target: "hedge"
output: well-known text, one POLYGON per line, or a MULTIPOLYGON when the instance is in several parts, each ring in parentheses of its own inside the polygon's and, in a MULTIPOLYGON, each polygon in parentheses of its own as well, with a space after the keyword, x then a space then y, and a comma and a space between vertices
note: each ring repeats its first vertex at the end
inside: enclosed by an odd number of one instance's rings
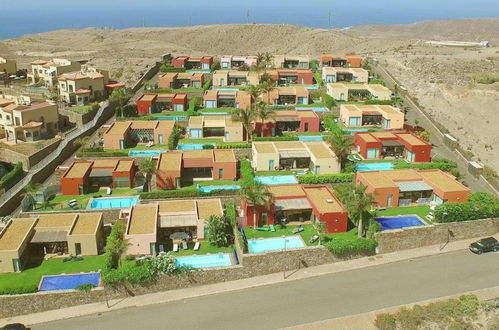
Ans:
POLYGON ((254 184, 254 173, 249 160, 242 160, 240 164, 240 172, 242 180, 242 186, 245 187, 250 186, 254 184))
POLYGON ((337 183, 341 183, 352 182, 354 177, 354 173, 339 173, 337 174, 319 174, 317 175, 313 174, 309 174, 301 176, 298 176, 298 180, 300 184, 322 184, 337 183))
POLYGON ((4 187, 6 186, 12 181, 18 178, 22 173, 22 164, 21 162, 17 162, 14 166, 12 170, 10 171, 0 179, 0 187, 4 187))
POLYGON ((107 152, 99 151, 87 151, 81 150, 76 153, 77 158, 78 157, 127 157, 129 152, 129 151, 125 150, 105 151, 107 152))
POLYGON ((232 196, 237 194, 240 192, 237 190, 214 190, 209 193, 200 191, 196 189, 180 189, 176 190, 161 190, 141 193, 140 196, 141 199, 151 199, 174 198, 183 198, 198 197, 221 196, 232 196))
POLYGON ((339 238, 332 238, 331 240, 324 242, 324 246, 332 253, 336 255, 343 256, 351 254, 366 253, 373 253, 377 245, 376 241, 373 239, 361 238, 357 237, 347 238, 341 237, 343 238, 337 237, 339 238))
POLYGON ((431 162, 427 163, 412 163, 400 162, 396 162, 394 166, 395 169, 408 169, 412 168, 421 169, 440 169, 440 170, 448 172, 453 169, 457 168, 457 164, 455 162, 447 160, 448 159, 435 159, 431 162))
POLYGON ((251 148, 252 144, 248 142, 218 142, 220 143, 216 143, 216 148, 219 149, 236 149, 251 148))
POLYGON ((499 199, 487 193, 474 193, 469 198, 468 202, 460 203, 447 202, 438 206, 435 211, 435 221, 442 223, 466 221, 499 217, 499 199))
POLYGON ((297 141, 299 140, 298 136, 293 135, 289 134, 286 134, 286 135, 270 137, 261 137, 255 136, 251 139, 255 142, 262 141, 297 141))
POLYGON ((27 285, 11 287, 5 287, 7 288, 0 289, 0 295, 8 295, 23 294, 34 293, 38 292, 38 286, 36 283, 35 285, 31 284, 32 285, 27 285))
POLYGON ((212 85, 212 80, 210 79, 208 80, 204 83, 202 87, 203 91, 204 92, 208 90, 212 85))

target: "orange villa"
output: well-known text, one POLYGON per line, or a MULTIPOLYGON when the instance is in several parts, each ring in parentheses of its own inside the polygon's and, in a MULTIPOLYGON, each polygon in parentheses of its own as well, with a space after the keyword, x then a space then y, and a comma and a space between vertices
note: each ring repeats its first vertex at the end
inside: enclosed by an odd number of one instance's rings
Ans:
POLYGON ((159 77, 158 87, 162 89, 172 88, 173 89, 193 87, 194 88, 202 88, 205 81, 204 74, 200 73, 176 73, 170 72, 164 74, 159 77))
POLYGON ((167 144, 169 137, 175 126, 175 121, 116 121, 107 129, 103 136, 105 150, 113 150, 130 148, 135 146, 139 143, 160 144, 167 144))
POLYGON ((362 57, 355 55, 341 55, 324 54, 320 56, 319 67, 350 67, 357 68, 361 67, 362 63, 362 57))
POLYGON ((310 104, 310 95, 309 90, 302 86, 294 86, 292 87, 278 87, 268 93, 266 91, 261 97, 262 101, 268 104, 273 105, 289 105, 310 104))
POLYGON ((252 101, 250 94, 244 91, 228 91, 208 90, 204 92, 203 100, 204 108, 230 108, 247 109, 251 107, 252 101))

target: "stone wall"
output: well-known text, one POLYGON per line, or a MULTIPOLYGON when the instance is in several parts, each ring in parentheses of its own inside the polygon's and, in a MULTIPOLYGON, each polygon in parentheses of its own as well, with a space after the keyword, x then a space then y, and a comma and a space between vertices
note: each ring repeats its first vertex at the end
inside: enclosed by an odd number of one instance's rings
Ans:
POLYGON ((252 149, 250 148, 239 148, 237 149, 233 149, 235 154, 236 159, 240 161, 246 159, 252 159, 252 149))
POLYGON ((70 122, 76 124, 77 127, 81 127, 85 124, 91 121, 95 116, 98 111, 98 107, 85 113, 81 113, 74 111, 63 109, 59 109, 59 114, 70 122))
POLYGON ((433 225, 417 227, 412 227, 404 229, 385 231, 376 234, 376 239, 378 243, 378 249, 379 253, 388 253, 401 250, 417 248, 431 245, 442 244, 450 241, 467 239, 477 237, 483 237, 493 235, 499 232, 499 217, 492 219, 488 219, 450 223, 438 223, 433 225))
POLYGON ((15 151, 10 149, 4 148, 0 148, 0 161, 11 163, 15 163, 20 162, 23 164, 23 170, 27 171, 33 166, 45 158, 46 155, 51 153, 57 148, 61 141, 60 138, 52 143, 34 153, 29 156, 15 151))

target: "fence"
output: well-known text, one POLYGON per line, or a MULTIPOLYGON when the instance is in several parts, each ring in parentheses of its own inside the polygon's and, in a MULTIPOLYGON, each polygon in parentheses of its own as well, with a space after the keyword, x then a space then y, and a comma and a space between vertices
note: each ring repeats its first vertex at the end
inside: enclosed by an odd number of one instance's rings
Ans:
POLYGON ((38 181, 41 178, 50 174, 47 170, 51 165, 55 167, 60 162, 60 158, 67 154, 73 147, 72 142, 81 136, 89 133, 99 125, 103 123, 112 113, 112 107, 108 100, 102 103, 93 120, 84 125, 80 128, 72 131, 67 134, 65 139, 61 141, 57 148, 31 168, 27 175, 2 196, 0 198, 0 214, 8 212, 8 209, 15 209, 16 205, 8 205, 15 197, 18 197, 26 185, 38 177, 38 181), (106 116, 102 117, 104 113, 106 116))

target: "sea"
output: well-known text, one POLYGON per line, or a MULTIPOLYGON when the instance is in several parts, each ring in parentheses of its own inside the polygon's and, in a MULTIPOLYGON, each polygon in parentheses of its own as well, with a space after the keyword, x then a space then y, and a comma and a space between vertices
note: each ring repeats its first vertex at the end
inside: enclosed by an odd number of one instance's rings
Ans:
POLYGON ((92 0, 78 1, 56 0, 0 0, 0 39, 16 38, 28 34, 32 34, 61 29, 77 29, 92 27, 120 29, 132 27, 167 27, 214 24, 255 23, 290 24, 321 28, 344 28, 357 25, 406 24, 424 20, 490 17, 499 17, 499 1, 495 0, 420 0, 416 1, 396 0, 351 0, 347 1, 329 0, 193 0, 186 1, 170 0, 92 0))

